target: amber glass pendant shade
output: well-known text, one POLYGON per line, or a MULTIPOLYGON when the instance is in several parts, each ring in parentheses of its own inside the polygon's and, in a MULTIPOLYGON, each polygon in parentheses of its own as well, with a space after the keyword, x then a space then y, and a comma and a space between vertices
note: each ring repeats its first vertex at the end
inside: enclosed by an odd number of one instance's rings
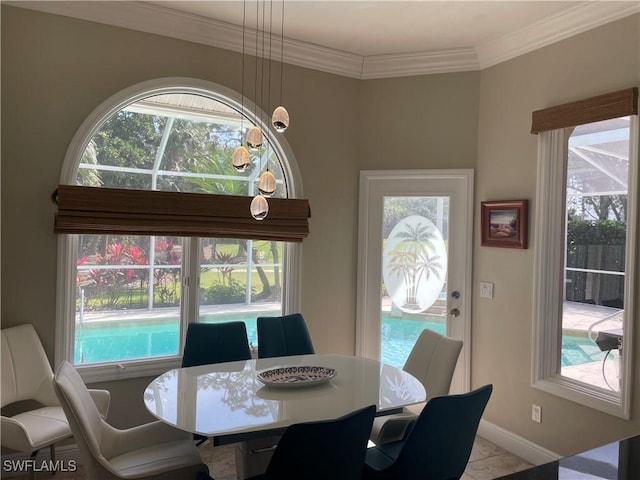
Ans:
POLYGON ((250 164, 250 156, 249 152, 246 147, 242 146, 238 146, 234 151, 232 155, 232 163, 234 168, 239 172, 245 172, 250 164))
POLYGON ((267 197, 271 196, 275 193, 276 189, 276 181, 274 175, 268 170, 267 170, 261 174, 258 183, 258 189, 261 194, 267 197))
POLYGON ((272 115, 272 124, 276 130, 281 133, 285 131, 288 127, 290 122, 288 111, 282 106, 278 106, 274 111, 272 115))
POLYGON ((250 149, 255 150, 259 149, 262 145, 263 141, 263 136, 261 130, 256 126, 252 126, 248 131, 246 135, 246 141, 247 145, 250 149))
POLYGON ((267 199, 262 195, 256 195, 253 199, 250 205, 250 210, 252 217, 256 220, 262 220, 266 218, 268 214, 269 210, 267 199))

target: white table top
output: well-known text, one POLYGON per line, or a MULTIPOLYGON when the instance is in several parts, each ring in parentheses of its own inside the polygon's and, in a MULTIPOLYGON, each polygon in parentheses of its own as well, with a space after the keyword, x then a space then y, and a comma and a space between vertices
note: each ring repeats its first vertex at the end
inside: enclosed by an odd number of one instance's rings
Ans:
POLYGON ((396 410, 404 406, 423 402, 426 397, 425 389, 418 380, 401 369, 366 358, 335 354, 315 354, 215 364, 170 370, 152 381, 144 392, 144 401, 149 411, 160 420, 183 430, 211 437, 239 434, 283 428, 295 423, 335 418, 375 403, 379 412, 396 410), (288 389, 266 387, 255 377, 262 371, 283 366, 316 366, 334 368, 338 374, 327 383, 288 389))

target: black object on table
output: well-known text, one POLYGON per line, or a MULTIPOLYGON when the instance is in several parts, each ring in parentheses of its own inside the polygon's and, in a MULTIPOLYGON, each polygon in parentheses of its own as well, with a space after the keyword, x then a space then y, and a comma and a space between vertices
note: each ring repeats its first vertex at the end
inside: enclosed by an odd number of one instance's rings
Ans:
POLYGON ((640 434, 630 438, 598 447, 587 451, 552 462, 501 477, 500 480, 572 480, 586 478, 590 479, 623 480, 629 480, 640 479, 640 434))

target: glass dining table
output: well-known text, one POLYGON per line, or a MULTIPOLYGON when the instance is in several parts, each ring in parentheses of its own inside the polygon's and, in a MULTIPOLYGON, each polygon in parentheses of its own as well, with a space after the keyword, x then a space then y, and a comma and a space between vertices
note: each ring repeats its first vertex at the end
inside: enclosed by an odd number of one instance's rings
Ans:
POLYGON ((144 391, 144 403, 152 415, 164 422, 183 430, 210 437, 215 445, 241 441, 282 432, 291 424, 336 418, 372 404, 376 405, 378 415, 396 413, 406 406, 424 402, 427 394, 420 381, 401 369, 367 358, 338 354, 313 354, 307 355, 267 358, 173 369, 154 379, 144 391), (284 372, 308 372, 322 372, 310 381, 273 383, 284 372), (305 367, 321 367, 309 370, 305 367))

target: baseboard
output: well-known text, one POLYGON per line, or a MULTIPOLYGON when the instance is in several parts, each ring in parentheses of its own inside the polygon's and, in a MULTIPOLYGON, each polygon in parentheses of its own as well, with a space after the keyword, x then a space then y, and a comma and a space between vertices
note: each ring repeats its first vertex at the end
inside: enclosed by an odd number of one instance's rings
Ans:
POLYGON ((507 430, 497 426, 485 420, 481 420, 477 433, 481 437, 487 440, 534 465, 539 465, 560 459, 561 456, 507 430))
MULTIPOLYGON (((55 468, 56 471, 72 471, 81 463, 78 449, 75 444, 55 446, 55 466, 49 461, 51 460, 50 449, 46 447, 40 450, 34 462, 39 471, 43 471, 47 468, 55 468)), ((31 460, 30 454, 26 453, 19 452, 15 453, 2 454, 2 468, 0 477, 5 478, 10 478, 25 475, 26 471, 16 468, 18 462, 31 460)))

